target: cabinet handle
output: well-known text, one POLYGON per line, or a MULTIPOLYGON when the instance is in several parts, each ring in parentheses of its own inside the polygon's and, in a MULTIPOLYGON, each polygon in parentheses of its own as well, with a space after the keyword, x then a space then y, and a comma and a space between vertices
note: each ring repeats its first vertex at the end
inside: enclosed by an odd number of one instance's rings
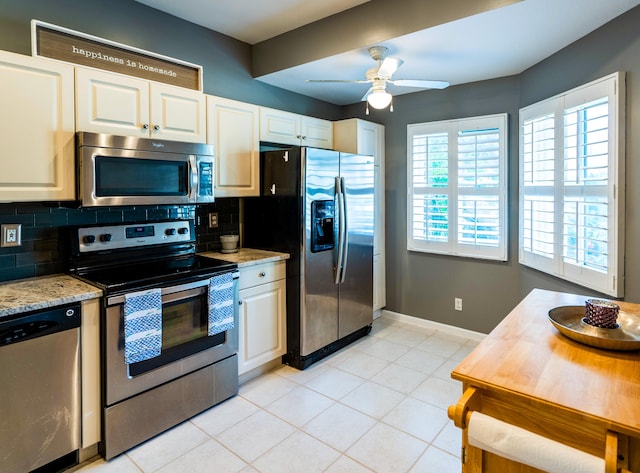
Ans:
POLYGON ((264 272, 260 272, 259 275, 261 277, 265 277, 266 275, 267 274, 263 271, 264 272))
POLYGON ((149 129, 149 125, 145 123, 145 124, 142 125, 142 129, 144 130, 148 130, 149 129))
POLYGON ((308 138, 305 136, 300 137, 303 139, 301 140, 305 140, 308 138))
POLYGON ((154 131, 158 131, 160 130, 160 126, 158 125, 154 125, 153 128, 154 131))
POLYGON ((241 301, 240 299, 238 302, 239 305, 242 305, 243 303, 242 299, 241 301))

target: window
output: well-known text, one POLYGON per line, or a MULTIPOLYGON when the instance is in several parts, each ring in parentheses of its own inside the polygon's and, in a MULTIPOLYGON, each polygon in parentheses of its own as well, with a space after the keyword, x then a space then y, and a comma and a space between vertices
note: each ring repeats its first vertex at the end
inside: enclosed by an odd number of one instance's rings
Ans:
POLYGON ((409 250, 506 261, 507 250, 506 239, 506 150, 507 114, 408 125, 408 223, 407 246, 409 250))
POLYGON ((520 263, 615 297, 623 296, 623 275, 624 139, 624 75, 617 73, 520 110, 520 248, 519 257, 520 263))

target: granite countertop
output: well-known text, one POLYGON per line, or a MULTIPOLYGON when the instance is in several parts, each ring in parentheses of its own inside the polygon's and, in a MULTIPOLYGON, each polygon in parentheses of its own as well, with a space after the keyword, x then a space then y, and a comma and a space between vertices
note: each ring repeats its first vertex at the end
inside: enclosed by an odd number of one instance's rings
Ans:
POLYGON ((0 283, 0 318, 29 311, 48 308, 70 303, 102 297, 102 290, 69 275, 52 275, 50 276, 38 277, 0 283))
POLYGON ((202 256, 219 259, 237 264, 239 268, 265 263, 278 261, 287 259, 291 256, 287 253, 282 253, 257 249, 243 248, 239 248, 238 252, 234 253, 223 253, 215 251, 211 252, 198 253, 202 256))

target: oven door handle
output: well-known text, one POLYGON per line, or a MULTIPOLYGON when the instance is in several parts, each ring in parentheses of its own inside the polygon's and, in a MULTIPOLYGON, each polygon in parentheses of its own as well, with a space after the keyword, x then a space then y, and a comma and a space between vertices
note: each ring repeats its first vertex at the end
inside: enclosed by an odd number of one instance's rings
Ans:
MULTIPOLYGON (((209 285, 210 278, 206 278, 195 282, 162 288, 162 296, 164 296, 181 292, 187 291, 209 285)), ((123 304, 125 299, 125 295, 120 295, 107 298, 107 306, 123 304)), ((239 271, 234 271, 232 275, 234 279, 238 279, 239 275, 239 271)))

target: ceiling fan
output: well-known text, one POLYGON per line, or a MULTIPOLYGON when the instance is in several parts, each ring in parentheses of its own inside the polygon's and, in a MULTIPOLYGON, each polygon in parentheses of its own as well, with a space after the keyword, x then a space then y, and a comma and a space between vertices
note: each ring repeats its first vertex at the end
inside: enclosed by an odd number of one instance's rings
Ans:
POLYGON ((401 59, 392 57, 388 57, 388 49, 383 46, 373 46, 368 49, 371 58, 378 63, 377 67, 369 69, 365 75, 367 80, 307 80, 307 82, 366 83, 373 84, 361 99, 367 101, 367 115, 368 113, 368 104, 377 109, 383 109, 390 105, 392 100, 392 95, 385 90, 388 83, 398 86, 418 87, 423 88, 443 89, 449 86, 449 82, 432 80, 406 79, 392 79, 392 76, 403 63, 401 59))

